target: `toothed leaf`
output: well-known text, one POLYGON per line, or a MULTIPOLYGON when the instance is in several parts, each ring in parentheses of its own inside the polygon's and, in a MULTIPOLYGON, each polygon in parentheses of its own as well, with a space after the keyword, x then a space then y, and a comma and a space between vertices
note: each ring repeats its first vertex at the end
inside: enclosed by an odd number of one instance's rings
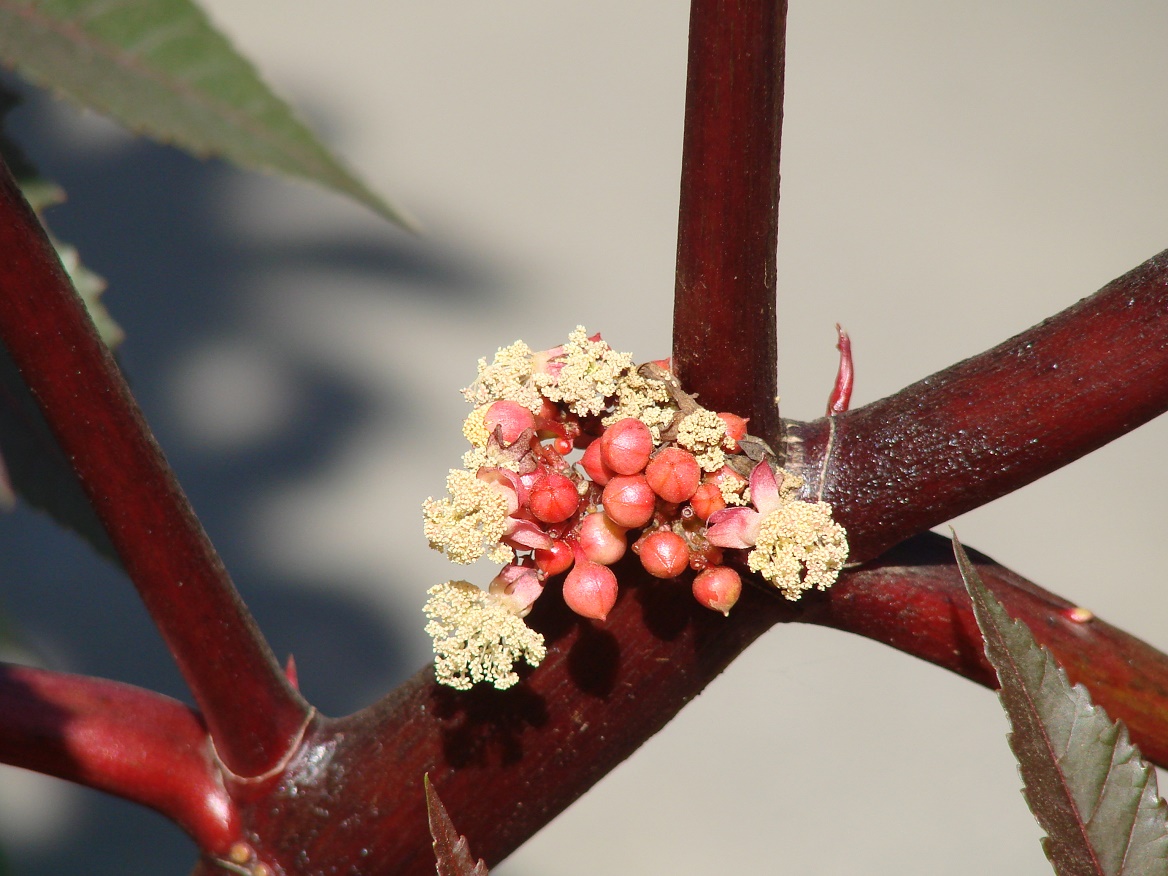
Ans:
POLYGON ((424 784, 429 822, 437 863, 437 876, 488 876, 488 869, 481 859, 476 863, 471 855, 466 838, 458 834, 445 808, 429 780, 428 775, 424 777, 424 784))
POLYGON ((985 641, 985 653, 998 674, 1001 700, 1012 727, 1008 740, 1019 762, 1026 800, 1046 834, 1042 845, 1059 876, 1163 876, 1168 873, 1168 829, 1165 804, 1158 794, 1155 774, 1130 741, 1125 726, 1111 721, 1080 684, 1072 686, 1052 655, 1037 644, 1026 625, 1011 618, 984 584, 955 537, 954 551, 985 641))

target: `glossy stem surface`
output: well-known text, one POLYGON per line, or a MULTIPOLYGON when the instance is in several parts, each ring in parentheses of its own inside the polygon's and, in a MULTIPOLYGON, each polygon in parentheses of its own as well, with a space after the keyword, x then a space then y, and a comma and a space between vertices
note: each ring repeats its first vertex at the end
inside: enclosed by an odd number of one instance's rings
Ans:
POLYGON ((873 558, 902 540, 1013 491, 1123 435, 1168 409, 1168 250, 1156 256, 1071 307, 995 347, 918 382, 889 397, 829 419, 791 426, 789 433, 801 439, 799 471, 833 508, 849 533, 853 562, 873 558))
POLYGON ((750 433, 773 441, 780 434, 777 397, 776 254, 778 227, 779 173, 787 3, 773 0, 693 0, 691 11, 673 333, 673 367, 681 382, 705 407, 751 417, 750 433))
POLYGON ((239 775, 255 775, 280 762, 307 716, 307 706, 287 682, 153 438, 110 353, 102 342, 33 212, 25 202, 6 167, 0 166, 0 339, 38 403, 49 426, 74 469, 125 568, 175 658, 202 711, 225 764, 239 775))
POLYGON ((178 701, 122 683, 0 663, 0 762, 55 776, 141 803, 170 817, 203 847, 223 853, 237 836, 238 819, 223 783, 204 725, 198 715, 178 701))

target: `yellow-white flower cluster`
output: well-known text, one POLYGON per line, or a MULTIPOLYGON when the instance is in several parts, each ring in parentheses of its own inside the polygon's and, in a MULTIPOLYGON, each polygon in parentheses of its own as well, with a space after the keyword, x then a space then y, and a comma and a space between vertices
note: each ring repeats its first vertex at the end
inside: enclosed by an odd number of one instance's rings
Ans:
POLYGON ((494 562, 507 563, 515 556, 509 547, 500 543, 506 529, 508 513, 507 501, 501 493, 466 470, 450 469, 446 482, 449 498, 437 500, 431 497, 423 503, 424 533, 432 548, 446 554, 451 561, 461 564, 473 563, 485 554, 494 562))
POLYGON ((424 611, 430 620, 425 629, 434 641, 436 677, 439 683, 461 690, 468 690, 476 683, 485 681, 504 691, 519 681, 513 665, 522 659, 534 668, 547 656, 543 636, 532 630, 518 617, 511 613, 501 600, 465 581, 452 581, 430 588, 424 611))
POLYGON ((549 401, 563 403, 571 411, 580 416, 596 415, 604 411, 607 399, 617 394, 617 380, 634 368, 630 354, 617 352, 604 341, 591 341, 582 325, 570 333, 568 343, 563 347, 562 364, 557 373, 537 372, 533 378, 534 384, 549 401))
POLYGON ((534 361, 533 352, 527 344, 520 340, 508 346, 499 349, 489 365, 484 357, 478 361, 478 374, 475 381, 462 391, 468 402, 479 406, 500 400, 514 401, 527 407, 534 413, 538 412, 543 404, 539 389, 532 382, 532 373, 534 361))
POLYGON ((833 584, 847 559, 848 547, 845 529, 833 520, 830 503, 795 501, 784 502, 762 518, 756 542, 748 557, 749 568, 773 583, 788 600, 797 600, 805 590, 815 589, 825 590, 833 584))
POLYGON ((707 472, 717 472, 725 463, 724 445, 728 440, 726 422, 714 412, 700 407, 682 419, 678 426, 677 443, 694 454, 700 466, 707 472))

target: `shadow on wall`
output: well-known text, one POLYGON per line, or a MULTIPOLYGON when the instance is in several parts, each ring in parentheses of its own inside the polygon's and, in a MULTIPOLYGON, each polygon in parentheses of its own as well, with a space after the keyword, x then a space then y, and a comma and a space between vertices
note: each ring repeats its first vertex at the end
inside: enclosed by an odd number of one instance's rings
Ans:
MULTIPOLYGON (((286 349, 251 349, 246 327, 247 292, 270 271, 308 270, 325 278, 356 278, 394 295, 442 296, 455 303, 494 294, 487 268, 369 220, 371 231, 358 240, 341 238, 286 244, 247 240, 230 214, 231 195, 244 176, 217 162, 204 162, 170 149, 118 136, 93 147, 84 122, 24 87, 28 102, 12 116, 12 133, 45 173, 63 185, 70 201, 47 216, 56 234, 78 248, 85 263, 109 280, 106 304, 128 335, 119 357, 147 418, 279 658, 294 651, 308 697, 326 714, 344 714, 364 705, 418 668, 402 659, 402 630, 389 628, 382 615, 325 581, 286 585, 252 555, 245 532, 247 511, 272 490, 330 464, 350 436, 375 414, 384 419, 396 407, 320 364, 286 349), (277 407, 274 420, 236 440, 209 446, 190 433, 198 413, 177 416, 173 397, 177 367, 197 350, 224 348, 228 347, 279 369, 295 403, 277 407)), ((51 667, 122 680, 190 700, 172 662, 124 576, 42 515, 20 509, 0 518, 0 599, 20 638, 51 667)), ((66 874, 188 873, 194 855, 190 842, 151 811, 80 790, 71 795, 69 823, 49 840, 31 845, 9 837, 11 865, 19 876, 66 874)), ((212 379, 233 385, 239 412, 273 410, 262 381, 235 380, 230 355, 216 361, 212 379)))

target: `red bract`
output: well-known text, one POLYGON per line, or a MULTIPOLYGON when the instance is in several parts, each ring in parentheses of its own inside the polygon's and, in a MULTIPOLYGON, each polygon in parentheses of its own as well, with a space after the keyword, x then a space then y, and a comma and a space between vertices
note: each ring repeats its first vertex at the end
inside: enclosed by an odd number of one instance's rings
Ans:
POLYGON ((626 529, 612 521, 604 512, 585 515, 580 527, 579 544, 584 554, 590 561, 609 566, 617 561, 625 554, 627 547, 626 529))
POLYGON ((702 473, 695 457, 687 451, 679 448, 668 447, 662 450, 650 461, 645 471, 645 476, 650 486, 657 495, 668 502, 679 503, 690 499, 698 488, 702 473))
POLYGON ((648 462, 654 447, 652 434, 647 426, 637 418, 625 418, 608 427, 599 440, 601 458, 605 465, 618 474, 631 475, 643 470, 648 462))
POLYGON ((642 565, 649 574, 659 578, 673 578, 679 576, 689 565, 689 549, 684 539, 670 530, 658 530, 639 541, 639 557, 642 565))
POLYGON ((740 596, 742 587, 741 578, 735 570, 724 566, 715 566, 700 572, 693 581, 693 593, 695 598, 701 605, 727 615, 740 596))
POLYGON ((544 523, 560 523, 571 517, 579 506, 579 495, 575 485, 569 478, 554 472, 549 472, 540 477, 532 486, 528 505, 533 516, 544 523))
POLYGON ((565 602, 572 611, 584 617, 603 621, 615 604, 618 590, 616 577, 611 570, 604 566, 585 560, 578 556, 576 564, 564 579, 563 594, 565 602))
POLYGON ((602 494, 602 502, 605 511, 614 522, 627 528, 643 527, 652 518, 656 504, 656 495, 643 475, 613 477, 606 486, 602 494))
POLYGON ((512 444, 528 429, 533 429, 535 425, 535 417, 529 409, 522 405, 512 401, 503 400, 492 403, 485 413, 484 420, 488 433, 495 434, 496 429, 500 429, 500 438, 504 444, 512 444))

